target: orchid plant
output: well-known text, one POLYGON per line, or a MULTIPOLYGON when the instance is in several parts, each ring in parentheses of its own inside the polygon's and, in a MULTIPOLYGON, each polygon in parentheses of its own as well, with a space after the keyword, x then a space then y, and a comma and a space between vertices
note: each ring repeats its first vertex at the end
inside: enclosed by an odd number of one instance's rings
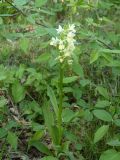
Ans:
POLYGON ((59 28, 55 30, 57 30, 57 35, 59 36, 55 37, 52 37, 50 44, 51 45, 59 49, 59 54, 57 58, 60 62, 60 63, 64 63, 66 59, 69 65, 70 64, 72 63, 72 55, 75 48, 75 44, 76 40, 74 39, 76 31, 75 29, 75 25, 73 24, 71 25, 70 25, 66 27, 62 28, 59 24, 59 28))
POLYGON ((62 118, 63 102, 63 96, 64 98, 63 91, 63 84, 64 70, 66 62, 70 65, 71 65, 73 61, 72 58, 73 52, 75 48, 75 41, 76 43, 75 36, 76 31, 75 29, 75 25, 73 24, 66 26, 63 28, 59 25, 58 29, 56 29, 57 31, 57 37, 52 37, 51 42, 50 40, 50 45, 54 46, 55 47, 59 50, 58 55, 56 59, 56 61, 57 59, 60 65, 59 78, 59 102, 58 113, 58 117, 57 121, 59 132, 60 138, 59 143, 61 143, 62 135, 62 118))

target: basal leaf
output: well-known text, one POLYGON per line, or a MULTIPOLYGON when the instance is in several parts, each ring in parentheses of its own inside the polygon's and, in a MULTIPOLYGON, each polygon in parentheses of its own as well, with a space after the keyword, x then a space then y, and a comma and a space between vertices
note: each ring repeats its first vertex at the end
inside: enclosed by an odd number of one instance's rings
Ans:
POLYGON ((49 106, 48 102, 44 102, 44 104, 42 108, 43 109, 43 113, 45 121, 45 125, 46 125, 49 131, 50 135, 52 135, 52 126, 54 126, 54 120, 53 113, 50 108, 50 104, 49 106))
POLYGON ((49 97, 53 107, 54 111, 57 117, 58 115, 58 106, 56 97, 52 88, 48 86, 47 89, 47 94, 49 97))
POLYGON ((52 156, 52 153, 46 145, 38 141, 31 141, 29 145, 32 146, 33 146, 39 151, 45 154, 52 156))

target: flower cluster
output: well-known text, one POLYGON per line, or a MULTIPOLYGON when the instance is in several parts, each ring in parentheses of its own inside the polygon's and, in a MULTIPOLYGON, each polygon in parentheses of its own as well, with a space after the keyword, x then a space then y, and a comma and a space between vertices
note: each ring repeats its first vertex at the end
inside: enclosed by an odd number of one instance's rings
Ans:
POLYGON ((59 51, 60 55, 59 54, 58 58, 61 63, 64 62, 65 59, 69 60, 68 61, 68 63, 72 63, 72 61, 71 57, 75 48, 75 45, 74 45, 76 41, 74 38, 75 36, 76 31, 75 29, 75 25, 73 24, 71 25, 70 25, 66 27, 62 28, 59 24, 59 26, 57 30, 56 28, 58 36, 56 37, 52 37, 50 44, 50 45, 54 46, 58 48, 60 52, 59 51))

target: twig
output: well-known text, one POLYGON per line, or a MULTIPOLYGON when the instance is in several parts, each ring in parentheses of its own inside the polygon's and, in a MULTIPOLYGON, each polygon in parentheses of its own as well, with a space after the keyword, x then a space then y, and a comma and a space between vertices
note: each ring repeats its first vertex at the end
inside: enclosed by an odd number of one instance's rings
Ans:
POLYGON ((113 48, 102 41, 98 39, 96 40, 101 43, 109 49, 111 49, 112 51, 113 48))
POLYGON ((4 0, 9 4, 19 12, 23 15, 26 16, 26 14, 25 14, 19 9, 17 7, 7 0, 4 0))
MULTIPOLYGON (((9 4, 19 12, 25 17, 27 17, 27 16, 23 11, 18 8, 12 3, 7 0, 4 0, 9 4)), ((43 24, 42 24, 38 22, 34 22, 38 25, 40 25, 44 27, 49 28, 43 24)))

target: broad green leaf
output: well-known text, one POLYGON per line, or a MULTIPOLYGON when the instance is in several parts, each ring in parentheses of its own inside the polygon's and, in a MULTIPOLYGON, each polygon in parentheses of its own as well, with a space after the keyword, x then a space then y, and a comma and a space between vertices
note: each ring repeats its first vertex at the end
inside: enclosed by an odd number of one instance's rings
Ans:
POLYGON ((82 79, 84 80, 80 80, 80 83, 82 87, 84 87, 90 84, 92 82, 88 79, 82 79))
POLYGON ((67 77, 63 78, 63 83, 67 84, 70 83, 74 82, 74 81, 78 80, 79 77, 77 76, 73 76, 71 77, 67 77))
POLYGON ((74 119, 75 114, 72 110, 68 109, 64 109, 62 114, 63 120, 63 122, 68 123, 73 117, 74 119))
POLYGON ((58 106, 56 97, 52 88, 48 86, 47 89, 47 94, 49 97, 53 107, 54 111, 57 117, 58 115, 58 106))
POLYGON ((117 150, 111 149, 110 150, 104 151, 100 157, 100 159, 98 160, 120 160, 120 152, 115 151, 117 150))
POLYGON ((17 81, 16 80, 12 86, 12 95, 14 99, 15 102, 17 103, 24 99, 25 97, 25 90, 23 86, 17 81))
POLYGON ((42 54, 36 58, 38 59, 35 60, 35 62, 39 63, 43 63, 48 62, 48 61, 50 58, 50 54, 49 53, 45 53, 43 54, 42 54))
POLYGON ((6 130, 10 130, 10 129, 19 127, 20 126, 19 122, 12 120, 10 120, 5 127, 6 130))
POLYGON ((108 106, 110 106, 110 102, 105 100, 98 100, 95 106, 97 108, 104 108, 108 106))
POLYGON ((29 39, 25 38, 24 38, 20 40, 20 47, 23 52, 27 53, 27 52, 29 48, 29 39))
POLYGON ((84 74, 83 69, 81 65, 77 63, 73 63, 72 67, 74 72, 79 76, 81 77, 79 78, 84 78, 84 74))
POLYGON ((44 27, 37 27, 35 30, 36 37, 37 36, 43 36, 49 33, 48 32, 44 27))
POLYGON ((116 126, 120 127, 120 119, 115 119, 114 122, 116 126))
POLYGON ((107 89, 101 86, 99 86, 96 88, 99 93, 100 94, 107 99, 109 99, 109 95, 107 89))
POLYGON ((99 53, 97 52, 93 52, 90 57, 90 64, 91 64, 96 61, 99 57, 99 53))
POLYGON ((77 135, 76 136, 73 132, 67 131, 64 132, 65 134, 66 139, 72 142, 75 142, 76 143, 78 138, 77 135))
POLYGON ((82 144, 78 143, 75 145, 75 147, 76 149, 80 151, 81 151, 83 147, 82 144))
POLYGON ((111 146, 116 147, 120 146, 120 141, 117 139, 113 140, 111 140, 108 142, 106 143, 111 146))
POLYGON ((109 112, 108 112, 104 110, 97 110, 97 109, 93 111, 93 114, 99 119, 104 121, 111 122, 112 121, 112 117, 109 112))
POLYGON ((104 125, 99 128, 98 129, 95 133, 94 138, 94 143, 95 143, 101 140, 105 135, 108 131, 109 127, 109 125, 104 125))
POLYGON ((56 158, 51 156, 47 156, 43 158, 40 159, 43 160, 59 160, 56 158))
POLYGON ((35 5, 36 7, 40 7, 46 4, 47 2, 47 0, 35 0, 35 5))
POLYGON ((7 134, 7 130, 3 128, 0 128, 0 139, 5 137, 7 134))
POLYGON ((41 131, 39 131, 35 132, 33 136, 31 138, 32 141, 35 141, 40 140, 40 139, 43 135, 44 133, 42 129, 41 131))
POLYGON ((17 148, 18 142, 18 138, 15 133, 11 132, 8 132, 7 141, 12 147, 15 151, 17 148))
POLYGON ((93 120, 93 116, 92 112, 89 111, 89 109, 86 109, 84 112, 84 119, 87 121, 92 121, 93 120))
POLYGON ((53 156, 52 155, 52 153, 46 145, 38 141, 31 141, 29 145, 29 146, 33 146, 39 151, 47 155, 53 156))
POLYGON ((44 130, 44 125, 39 124, 39 123, 32 122, 31 124, 32 130, 37 132, 38 131, 44 130))

